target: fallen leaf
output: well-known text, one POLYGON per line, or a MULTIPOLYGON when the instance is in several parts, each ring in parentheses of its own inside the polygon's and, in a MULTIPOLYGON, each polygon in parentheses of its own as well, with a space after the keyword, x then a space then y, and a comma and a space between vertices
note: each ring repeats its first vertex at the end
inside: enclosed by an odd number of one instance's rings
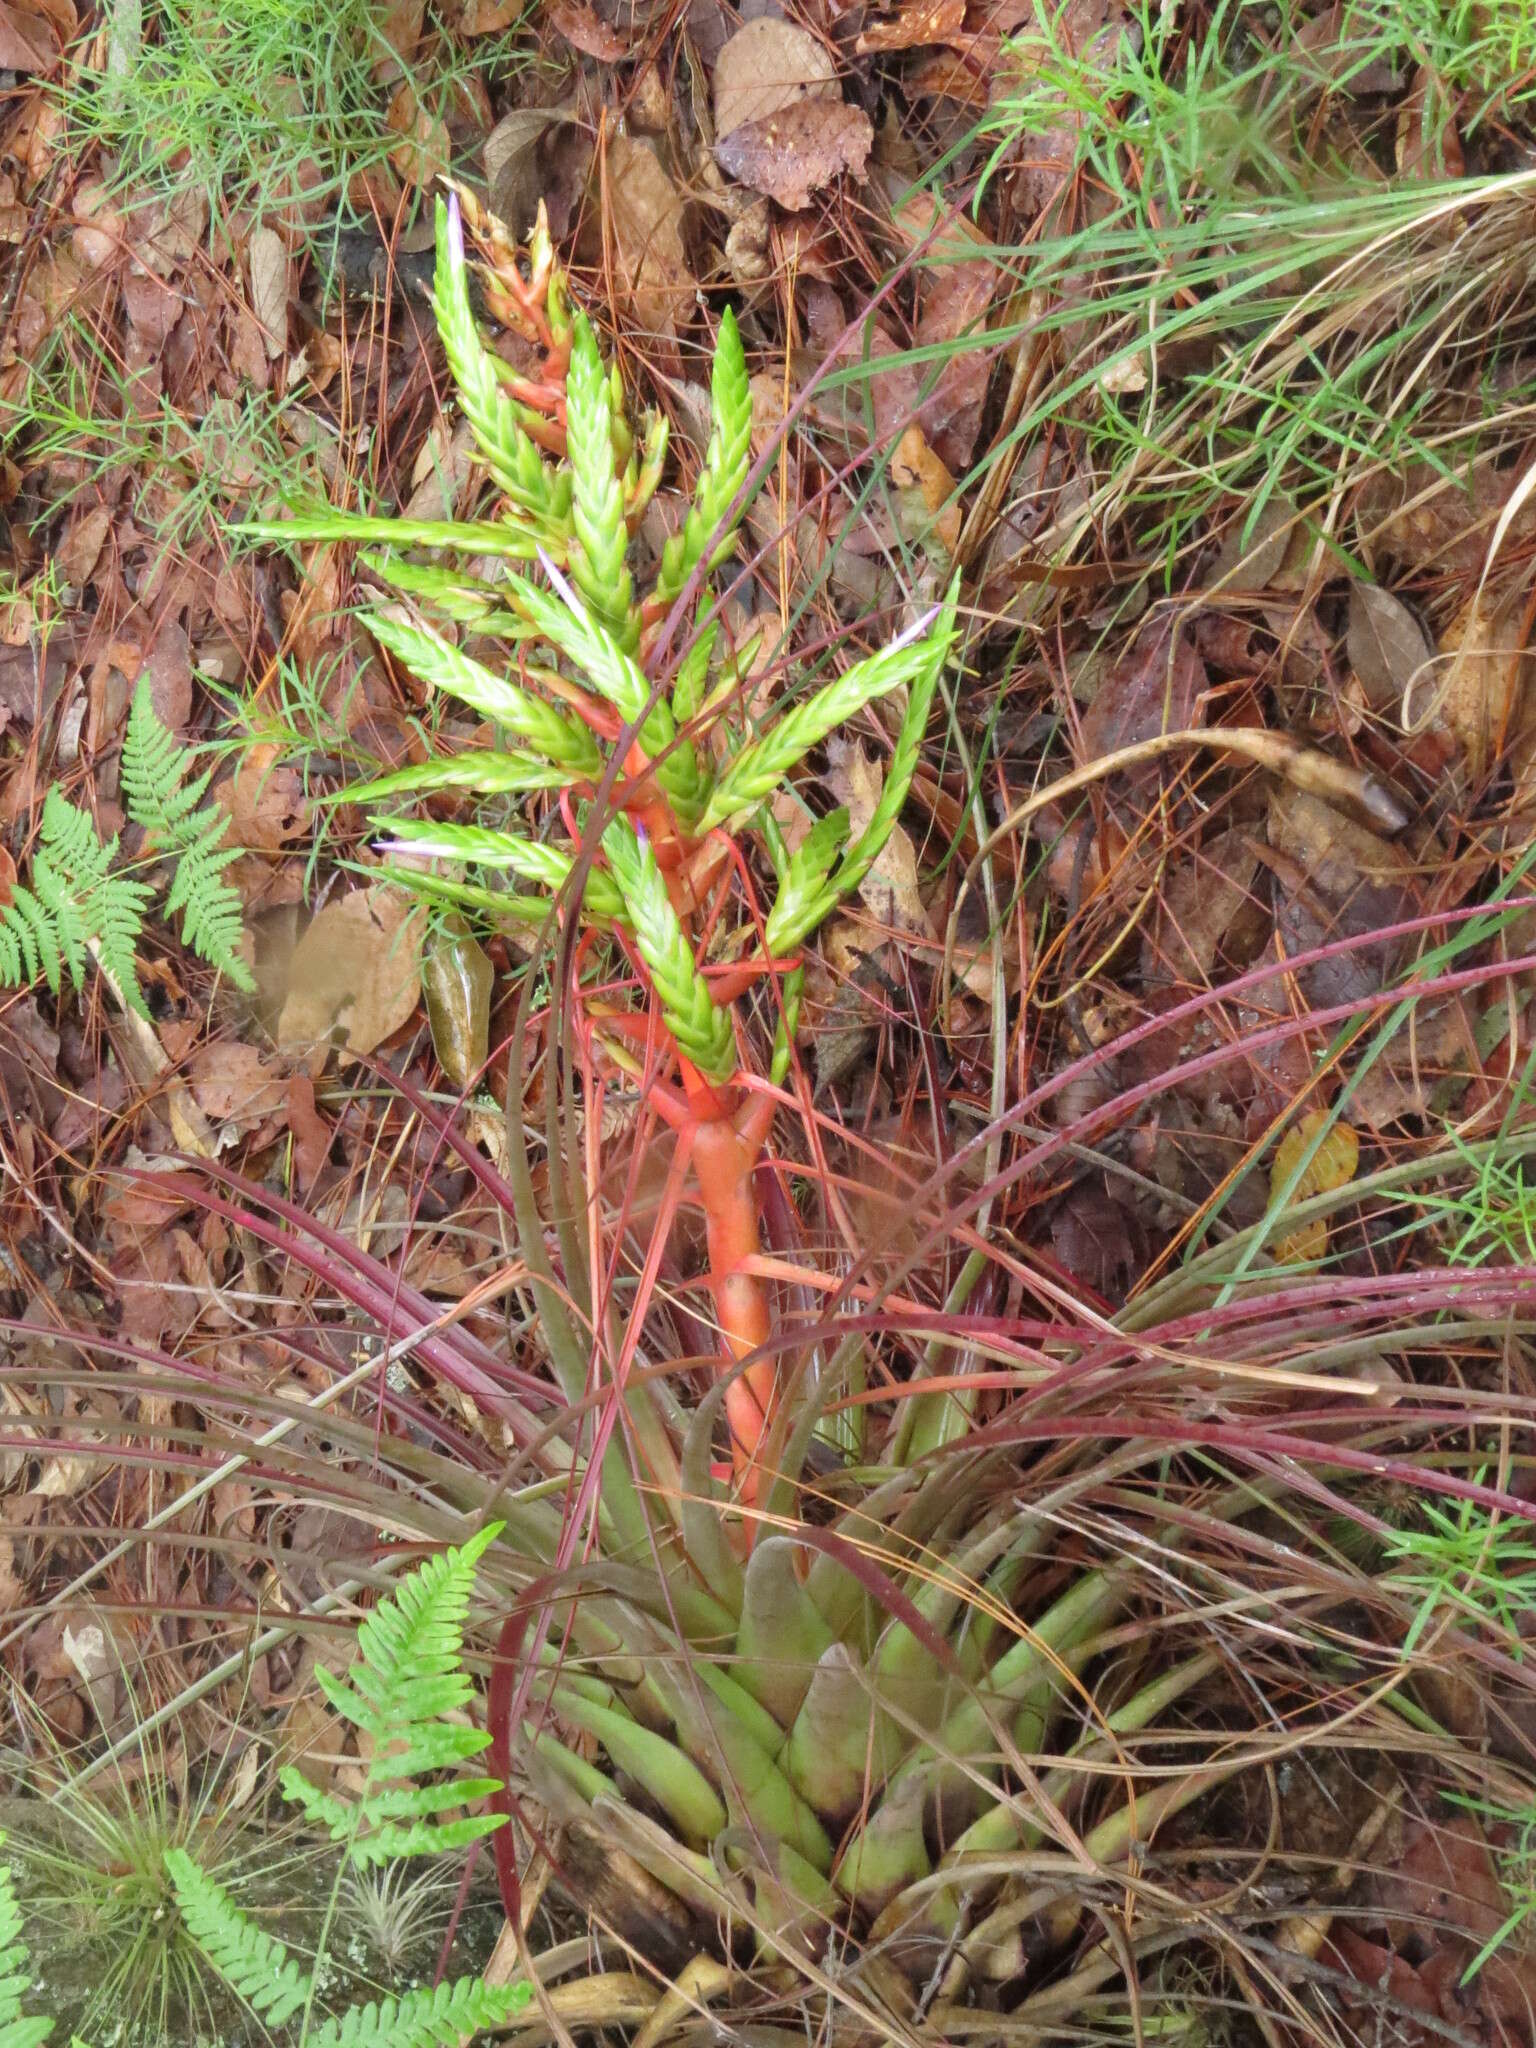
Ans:
POLYGON ((95 506, 74 520, 57 551, 56 560, 64 582, 80 588, 87 583, 99 560, 111 523, 111 512, 103 506, 95 506))
MULTIPOLYGON (((920 893, 916 853, 910 836, 899 823, 859 886, 860 897, 878 922, 894 932, 931 936, 931 923, 920 893)), ((849 843, 853 845, 867 828, 884 791, 884 773, 858 743, 831 738, 827 743, 829 765, 825 781, 831 793, 849 812, 849 843)))
POLYGON ((1144 1262, 1148 1248, 1145 1230, 1136 1214, 1113 1198, 1097 1177, 1074 1186, 1051 1219, 1052 1248, 1063 1267, 1108 1304, 1122 1296, 1144 1262))
POLYGON ((860 34, 855 45, 856 54, 863 55, 897 50, 944 42, 961 30, 966 15, 966 0, 912 0, 894 16, 873 21, 860 34))
POLYGON ((1315 545, 1313 535, 1290 499, 1275 492, 1264 503, 1250 529, 1245 519, 1231 525, 1208 575, 1208 584, 1229 592, 1260 590, 1287 592, 1301 589, 1307 580, 1307 565, 1315 545))
POLYGON ((873 142, 873 126, 864 111, 839 100, 802 99, 774 114, 740 124, 715 147, 716 160, 729 175, 793 212, 807 205, 811 195, 847 172, 861 177, 873 142))
POLYGON ((428 187, 447 174, 452 158, 452 146, 446 122, 421 104, 409 78, 398 86, 386 110, 385 125, 403 139, 390 153, 390 161, 402 179, 419 187, 428 187))
POLYGON ((1440 636, 1441 660, 1407 706, 1406 724, 1411 731, 1438 715, 1460 744, 1470 776, 1478 780, 1502 750, 1511 733, 1519 727, 1532 658, 1526 649, 1527 597, 1523 588, 1502 592, 1486 587, 1463 607, 1440 636))
POLYGON ((609 215, 618 261, 618 274, 644 332, 650 337, 673 338, 694 307, 698 287, 687 258, 682 231, 683 198, 650 143, 615 133, 607 141, 606 187, 609 215))
POLYGON ((625 60, 632 53, 624 39, 589 6, 578 0, 556 0, 548 11, 548 20, 554 32, 578 50, 600 62, 611 63, 625 60))
POLYGON ((252 852, 274 852, 309 828, 309 807, 297 768, 279 761, 279 746, 263 742, 242 750, 234 776, 218 785, 212 795, 230 811, 231 823, 229 842, 252 852))
POLYGON ((946 568, 959 545, 962 517, 953 476, 928 443, 919 425, 907 427, 891 456, 891 478, 902 495, 903 525, 914 539, 933 537, 938 542, 946 568))
POLYGON ((1199 699, 1208 682, 1203 661, 1186 633, 1175 633, 1166 620, 1158 619, 1141 629, 1124 653, 1105 672, 1095 688, 1081 725, 1084 760, 1092 760, 1166 731, 1186 730, 1196 724, 1199 699))
POLYGON ((53 32, 44 16, 9 0, 0 0, 0 68, 25 73, 49 73, 58 62, 61 51, 53 32))
POLYGON ((459 15, 455 25, 459 33, 467 37, 501 33, 519 21, 525 12, 525 0, 470 0, 459 15))
POLYGON ((439 932, 428 947, 423 960, 422 975, 429 1025, 438 1061, 450 1082, 462 1089, 477 1080, 486 1063, 489 1049, 489 1019, 494 973, 490 959, 463 923, 439 932))
POLYGON ((287 1083, 281 1070, 252 1046, 233 1041, 219 1041, 201 1046, 188 1064, 188 1081, 194 1101, 211 1123, 254 1125, 277 1113, 284 1105, 287 1083))
POLYGON ((1395 967, 1399 946, 1369 943, 1373 937, 1412 916, 1417 903, 1414 863, 1408 854, 1320 799, 1285 782, 1271 791, 1268 819, 1269 864, 1277 875, 1276 930, 1284 952, 1292 955, 1334 942, 1337 950, 1297 975, 1305 995, 1318 1006, 1365 999, 1383 986, 1395 967))
POLYGON ((495 125, 484 144, 483 159, 491 212, 516 236, 522 236, 533 223, 540 198, 544 196, 544 178, 539 160, 540 146, 553 127, 570 125, 569 114, 560 107, 513 108, 495 125))
POLYGON ((289 967, 289 988, 276 1033, 283 1046, 308 1047, 344 1035, 345 1049, 360 1056, 373 1050, 409 1020, 421 995, 421 947, 426 927, 425 910, 405 891, 389 884, 378 884, 335 898, 318 912, 294 951, 289 967))
POLYGON ((286 351, 289 293, 289 256, 283 240, 272 228, 261 226, 252 233, 248 254, 252 310, 262 330, 262 343, 270 360, 276 360, 286 351))
MULTIPOLYGON (((1317 1148, 1287 1196, 1279 1215, 1316 1195, 1341 1189, 1353 1179, 1358 1168, 1360 1148, 1357 1133, 1348 1125, 1337 1121, 1320 1137, 1331 1113, 1323 1108, 1308 1112, 1282 1136, 1275 1153, 1270 1176, 1270 1201, 1275 1201, 1315 1142, 1317 1148)), ((1315 1217, 1278 1237, 1273 1254, 1281 1265, 1316 1260, 1327 1254, 1328 1226, 1326 1218, 1315 1217)))
POLYGON ((1236 827, 1217 835, 1172 873, 1160 896, 1154 918, 1142 941, 1142 974, 1152 986, 1189 984, 1197 988, 1208 987, 1219 951, 1233 925, 1254 902, 1253 886, 1259 859, 1247 833, 1236 827))
POLYGON ((746 24, 722 46, 716 63, 713 86, 715 136, 717 143, 745 124, 774 114, 806 97, 837 97, 836 70, 823 45, 805 29, 778 17, 764 15, 746 24))
POLYGON ((1362 685, 1367 702, 1377 711, 1399 706, 1412 681, 1433 657, 1428 637, 1418 619, 1402 600, 1380 586, 1351 582, 1347 634, 1347 652, 1352 669, 1362 685))
POLYGON ((288 1126, 294 1140, 293 1155, 296 1182, 301 1190, 307 1190, 313 1183, 328 1156, 333 1136, 331 1129, 318 1114, 313 1079, 306 1073, 296 1073, 289 1078, 286 1095, 286 1111, 288 1126))

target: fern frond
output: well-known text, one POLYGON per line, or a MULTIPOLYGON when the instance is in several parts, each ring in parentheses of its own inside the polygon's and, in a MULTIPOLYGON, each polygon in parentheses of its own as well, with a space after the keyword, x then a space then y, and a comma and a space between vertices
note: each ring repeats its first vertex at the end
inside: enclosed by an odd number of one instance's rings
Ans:
POLYGON ((303 2007, 311 1996, 311 1979, 289 1955, 284 1944, 257 1926, 236 1906, 223 1887, 207 1876, 183 1848, 170 1848, 164 1857, 185 1925, 205 1957, 240 1997, 272 2026, 278 2026, 303 2007))
MULTIPOLYGON (((31 1960, 24 1938, 22 1920, 11 1869, 7 1863, 0 1862, 0 2048, 34 2048, 48 2037, 54 2025, 53 2019, 23 2017, 20 2004, 31 1979, 31 1960)), ((0 1847, 6 1837, 0 1833, 0 1847)))
POLYGON ((460 402, 493 479, 506 496, 543 529, 553 535, 563 529, 569 494, 520 422, 516 403, 503 388, 494 357, 482 342, 470 304, 459 200, 455 194, 446 204, 439 198, 436 211, 437 255, 433 294, 436 319, 460 402))
POLYGON ((628 817, 620 813, 608 825, 602 843, 625 904, 626 920, 634 932, 637 949, 649 970, 667 1027, 685 1057, 709 1079, 727 1082, 737 1069, 736 1050, 729 1015, 715 1004, 669 897, 665 882, 648 841, 642 842, 628 817))
POLYGON ((751 391, 743 346, 733 312, 728 306, 721 317, 712 376, 713 424, 711 438, 693 503, 682 529, 665 543, 654 597, 669 607, 688 581, 696 565, 712 547, 711 567, 726 560, 733 550, 742 509, 728 530, 722 530, 733 501, 746 481, 750 459, 751 391))
POLYGON ((595 620, 602 624, 622 651, 632 656, 639 646, 639 616, 633 602, 632 579, 626 561, 628 541, 623 489, 616 466, 614 397, 589 320, 581 313, 575 321, 567 384, 567 450, 573 481, 572 530, 577 544, 570 554, 570 571, 595 620))
POLYGON ((196 809, 211 780, 211 770, 189 778, 189 756, 155 714, 147 677, 137 687, 128 722, 122 760, 122 783, 130 817, 148 833, 153 852, 174 862, 173 879, 162 908, 168 921, 181 914, 183 940, 197 955, 248 993, 255 990, 254 978, 238 950, 243 932, 243 905, 237 890, 223 878, 223 871, 239 857, 239 849, 224 846, 228 815, 216 805, 196 809))
POLYGON ((332 1707, 371 1738, 370 1760, 362 1794, 356 1802, 344 1802, 315 1787, 291 1767, 282 1774, 283 1789, 360 1862, 436 1852, 477 1838, 503 1823, 498 1814, 445 1823, 438 1818, 445 1808, 488 1796, 499 1787, 494 1779, 473 1779, 442 1787, 412 1783, 430 1773, 453 1769, 485 1750, 491 1738, 483 1731, 448 1720, 468 1707, 472 1688, 459 1657, 476 1561, 502 1527, 493 1523, 463 1546, 429 1559, 402 1579, 394 1592, 374 1609, 358 1630, 358 1658, 345 1680, 319 1668, 316 1674, 332 1707))
POLYGON ((765 801, 811 748, 867 705, 904 683, 916 687, 932 663, 941 664, 954 633, 952 599, 888 646, 861 661, 806 700, 784 712, 763 737, 744 748, 722 774, 703 811, 699 829, 704 832, 739 818, 765 801))
POLYGON ((368 631, 422 680, 441 689, 510 732, 571 777, 595 777, 602 768, 601 754, 589 731, 516 684, 471 659, 429 627, 414 625, 381 614, 368 617, 368 631))
POLYGON ((503 2025, 525 2007, 532 1997, 532 1987, 525 1982, 497 1988, 478 1978, 464 1978, 434 1987, 418 1987, 401 1996, 355 2008, 310 2033, 307 2048, 459 2048, 457 2043, 481 2029, 503 2025))
POLYGON ((0 980, 15 986, 42 972, 54 994, 60 994, 65 969, 77 991, 82 987, 86 962, 93 947, 125 1003, 147 1017, 148 1013, 138 982, 134 952, 152 891, 145 883, 111 871, 120 847, 117 835, 103 845, 88 814, 69 803, 55 788, 45 797, 39 846, 32 865, 30 889, 18 886, 0 913, 0 980))

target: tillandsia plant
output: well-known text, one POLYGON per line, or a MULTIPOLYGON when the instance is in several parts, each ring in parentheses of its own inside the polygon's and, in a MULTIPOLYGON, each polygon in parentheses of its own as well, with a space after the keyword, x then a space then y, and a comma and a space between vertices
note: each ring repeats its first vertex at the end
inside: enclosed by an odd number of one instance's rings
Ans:
POLYGON ((939 676, 955 635, 956 590, 910 629, 748 732, 738 716, 742 654, 728 649, 710 578, 732 556, 749 492, 751 397, 743 344, 729 308, 720 315, 712 377, 713 430, 690 508, 642 592, 630 565, 630 539, 663 474, 668 429, 657 413, 632 426, 618 369, 606 366, 588 318, 573 310, 541 216, 525 264, 499 225, 458 194, 439 204, 435 312, 450 371, 502 509, 491 520, 439 523, 321 513, 260 530, 278 538, 374 543, 365 564, 403 602, 368 619, 375 638, 415 676, 494 724, 497 748, 428 762, 341 792, 346 801, 371 805, 453 795, 461 815, 424 825, 374 813, 377 851, 437 868, 394 868, 402 882, 450 907, 495 920, 543 920, 549 900, 517 885, 552 891, 585 929, 571 986, 588 1070, 643 1078, 647 1100, 675 1129, 704 1214, 710 1271, 729 1382, 725 1403, 737 1472, 746 1498, 774 1392, 754 1179, 791 1054, 802 984, 798 949, 879 858, 907 798, 939 676), (908 698, 879 803, 857 838, 842 807, 821 817, 791 851, 770 807, 800 763, 828 734, 876 700, 903 688, 908 698), (471 303, 465 221, 478 233, 485 303, 543 352, 537 375, 519 376, 483 341, 471 303), (640 1009, 582 1004, 578 970, 597 934, 612 935, 645 995, 640 1009), (736 1002, 767 978, 778 988, 778 1034, 765 1078, 756 1066, 736 1002), (679 658, 668 665, 666 626, 692 622, 679 658), (411 551, 449 550, 469 566, 424 565, 411 551), (495 667, 467 651, 465 638, 505 649, 495 667), (759 903, 756 877, 772 873, 773 901, 759 903), (425 617, 429 611, 460 630, 460 642, 425 617))

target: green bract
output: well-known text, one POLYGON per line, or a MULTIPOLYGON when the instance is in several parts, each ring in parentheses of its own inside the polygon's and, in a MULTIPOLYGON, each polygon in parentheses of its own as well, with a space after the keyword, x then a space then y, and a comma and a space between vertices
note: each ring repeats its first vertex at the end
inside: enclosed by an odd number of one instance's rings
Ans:
MULTIPOLYGON (((439 208, 435 311, 452 377, 481 461, 503 500, 497 517, 441 524, 311 511, 261 533, 368 544, 367 566, 403 600, 476 638, 476 653, 396 603, 368 621, 377 640, 418 678, 497 727, 501 747, 413 767, 342 793, 359 801, 458 795, 475 803, 471 814, 417 825, 375 818, 383 851, 445 862, 447 871, 394 870, 402 881, 457 909, 526 921, 534 899, 503 890, 506 875, 559 892, 576 866, 572 808, 547 803, 553 791, 574 792, 582 817, 604 781, 619 811, 588 846, 581 911, 622 931, 643 965, 676 1050, 711 1081, 729 1081, 737 1065, 732 1019, 712 995, 693 935, 689 877, 716 831, 751 835, 766 851, 779 884, 765 926, 770 957, 789 956, 864 876, 888 839, 908 795, 937 680, 955 637, 956 590, 906 634, 792 701, 755 734, 730 730, 737 672, 723 643, 709 577, 732 556, 751 491, 751 391, 742 339, 729 308, 718 321, 712 378, 713 430, 689 510, 663 550, 649 593, 636 588, 629 539, 660 478, 668 437, 658 416, 632 426, 617 371, 606 366, 587 317, 570 315, 545 242, 529 260, 534 284, 510 273, 503 241, 490 280, 548 344, 543 378, 521 378, 484 341, 473 313, 459 200, 439 208), (823 820, 791 859, 766 809, 813 747, 875 700, 905 688, 908 703, 880 804, 852 847, 844 812, 823 820), (536 838, 522 801, 543 792, 545 818, 536 838), (679 654, 670 678, 652 656, 675 642, 679 654), (690 603, 684 622, 668 626, 680 599, 690 603), (459 561, 423 563, 424 547, 459 561), (485 649, 498 641, 506 652, 494 665, 485 649)), ((743 957, 728 921, 712 925, 730 960, 743 957)), ((791 969, 783 993, 792 1022, 800 983, 791 969)), ((789 1055, 782 1033, 774 1069, 789 1055)))

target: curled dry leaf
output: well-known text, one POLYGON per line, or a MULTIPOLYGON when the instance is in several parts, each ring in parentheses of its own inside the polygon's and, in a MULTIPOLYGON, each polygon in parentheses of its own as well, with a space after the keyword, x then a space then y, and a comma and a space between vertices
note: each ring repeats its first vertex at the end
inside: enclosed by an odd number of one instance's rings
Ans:
POLYGON ((619 277, 643 330, 652 337, 673 338, 694 305, 698 287, 689 264, 682 232, 683 199, 652 145, 617 133, 608 137, 605 187, 619 277))
POLYGON ((925 438, 921 428, 914 424, 906 429, 891 456, 891 478, 901 495, 901 523, 911 538, 934 543, 945 567, 952 558, 960 540, 961 514, 953 476, 925 438))
POLYGON ((965 21, 966 0, 912 0, 894 15, 869 22, 855 44, 856 53, 862 55, 899 50, 944 42, 959 33, 965 21))
POLYGON ((778 17, 762 16, 741 28, 720 50, 713 77, 715 140, 720 141, 746 123, 767 117, 807 97, 837 97, 835 68, 823 45, 806 30, 778 17))
POLYGON ((840 101, 805 99, 764 118, 743 123, 716 145, 716 159, 729 175, 793 212, 807 205, 812 195, 846 172, 861 177, 873 142, 873 126, 864 111, 840 101))
POLYGON ((402 888, 378 883, 335 899, 319 911, 291 955, 289 987, 278 1024, 279 1043, 297 1048, 321 1044, 341 1035, 349 1053, 366 1055, 401 1027, 412 1016, 421 991, 421 953, 427 917, 402 888))

